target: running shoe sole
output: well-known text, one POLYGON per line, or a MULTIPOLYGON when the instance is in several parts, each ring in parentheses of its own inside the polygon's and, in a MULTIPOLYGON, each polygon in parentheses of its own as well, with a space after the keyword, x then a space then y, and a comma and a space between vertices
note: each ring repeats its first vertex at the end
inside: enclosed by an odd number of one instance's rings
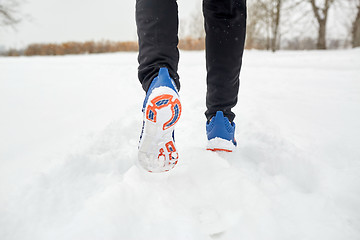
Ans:
POLYGON ((143 168, 149 172, 165 172, 173 169, 178 162, 179 155, 178 154, 173 136, 174 128, 180 117, 182 108, 178 94, 171 88, 162 86, 154 89, 150 95, 144 110, 143 123, 143 130, 141 139, 139 143, 138 160, 138 164, 143 168))

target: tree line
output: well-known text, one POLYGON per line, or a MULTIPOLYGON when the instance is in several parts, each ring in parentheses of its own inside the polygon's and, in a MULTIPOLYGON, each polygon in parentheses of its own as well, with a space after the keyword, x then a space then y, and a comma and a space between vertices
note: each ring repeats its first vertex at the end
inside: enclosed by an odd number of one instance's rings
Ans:
POLYGON ((19 50, 15 49, 11 49, 3 53, 2 55, 9 56, 33 56, 38 55, 42 56, 49 55, 57 55, 80 54, 86 54, 101 53, 116 52, 127 51, 125 52, 134 51, 138 51, 138 44, 135 42, 125 42, 103 41, 96 42, 94 41, 87 41, 85 42, 72 42, 56 43, 34 44, 30 44, 24 49, 19 50))
MULTIPOLYGON (((247 0, 247 13, 248 11, 247 26, 246 49, 265 49, 275 51, 281 49, 326 49, 352 47, 360 47, 360 0, 247 0), (329 37, 328 30, 330 27, 335 37, 329 37), (338 33, 332 29, 335 24, 339 28, 338 33)), ((189 20, 182 21, 183 28, 179 31, 184 35, 196 38, 205 38, 205 34, 203 26, 203 19, 200 10, 191 15, 189 20)))
MULTIPOLYGON (((110 41, 95 41, 77 42, 71 41, 73 42, 55 43, 33 44, 28 45, 25 49, 11 49, 0 54, 4 56, 36 56, 57 55, 80 54, 106 53, 117 52, 133 52, 138 51, 138 43, 135 41, 120 42, 110 41)), ((184 38, 179 41, 178 47, 183 50, 201 50, 205 49, 205 42, 200 39, 188 38, 184 38)))
MULTIPOLYGON (((247 0, 248 15, 247 24, 247 34, 245 46, 248 49, 264 49, 274 51, 281 49, 290 49, 294 50, 311 49, 328 49, 352 47, 360 47, 360 0, 247 0), (334 32, 334 24, 343 29, 341 34, 334 32), (331 29, 336 37, 329 37, 328 30, 331 29)), ((32 44, 21 50, 12 49, 2 54, 11 56, 24 55, 56 55, 111 52, 124 51, 138 51, 138 46, 136 42, 124 42, 102 41, 100 42, 89 41, 85 42, 69 42, 57 44, 32 44)), ((189 19, 180 21, 180 35, 182 38, 179 44, 179 48, 185 50, 201 50, 205 48, 204 40, 205 36, 203 18, 200 10, 193 13, 189 19)), ((5 0, 0 3, 0 26, 14 26, 21 21, 21 14, 17 11, 19 7, 19 0, 5 0)))
MULTIPOLYGON (((255 37, 262 36, 267 40, 266 47, 274 52, 281 47, 281 37, 285 39, 284 43, 289 42, 289 33, 294 34, 295 31, 301 32, 305 35, 304 40, 308 41, 310 34, 305 32, 308 31, 315 36, 315 49, 326 49, 340 44, 333 43, 334 39, 329 39, 327 33, 328 29, 336 24, 341 26, 345 29, 348 27, 345 25, 350 23, 351 27, 347 30, 351 36, 350 46, 355 47, 360 47, 360 0, 258 0, 251 1, 249 13, 250 23, 249 25, 250 31, 259 30, 255 33, 255 37), (333 18, 331 24, 329 26, 330 17, 333 18), (295 27, 297 30, 292 29, 295 27)), ((343 36, 337 33, 336 41, 343 40, 346 46, 347 35, 343 36)))

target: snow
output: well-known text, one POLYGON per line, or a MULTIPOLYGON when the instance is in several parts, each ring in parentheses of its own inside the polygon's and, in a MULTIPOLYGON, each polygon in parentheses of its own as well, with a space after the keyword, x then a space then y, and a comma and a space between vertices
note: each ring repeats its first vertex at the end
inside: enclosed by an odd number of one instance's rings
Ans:
POLYGON ((137 79, 136 53, 124 53, 75 56, 0 58, 0 240, 37 239, 95 240, 125 239, 130 240, 161 239, 280 240, 317 240, 360 239, 360 49, 337 51, 283 52, 273 53, 258 51, 245 51, 238 106, 234 110, 236 115, 238 149, 232 153, 216 153, 205 150, 206 142, 204 113, 206 88, 204 52, 182 52, 179 68, 182 86, 180 91, 183 108, 182 118, 178 124, 175 136, 181 159, 176 168, 168 173, 160 174, 147 173, 134 166, 142 120, 141 109, 144 93, 137 79))

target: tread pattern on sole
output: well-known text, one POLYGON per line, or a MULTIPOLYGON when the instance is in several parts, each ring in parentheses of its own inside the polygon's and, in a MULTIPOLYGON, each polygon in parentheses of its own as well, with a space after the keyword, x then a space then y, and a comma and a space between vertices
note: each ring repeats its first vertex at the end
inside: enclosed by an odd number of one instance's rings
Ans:
MULTIPOLYGON (((149 172, 166 172, 174 168, 178 161, 179 156, 175 144, 172 133, 175 125, 178 121, 180 117, 182 108, 178 95, 174 92, 166 90, 160 94, 159 94, 153 98, 151 98, 146 106, 144 113, 144 134, 142 137, 142 142, 139 147, 138 159, 141 166, 143 168, 149 172), (170 119, 159 114, 163 108, 171 108, 171 114, 170 119)), ((165 110, 169 115, 169 110, 165 110)))

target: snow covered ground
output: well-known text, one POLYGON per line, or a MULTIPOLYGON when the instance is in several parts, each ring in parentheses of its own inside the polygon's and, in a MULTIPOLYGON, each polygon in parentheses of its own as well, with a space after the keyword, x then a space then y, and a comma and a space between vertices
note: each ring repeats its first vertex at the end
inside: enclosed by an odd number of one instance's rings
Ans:
POLYGON ((166 240, 170 239, 219 240, 360 240, 360 49, 342 51, 280 52, 275 54, 258 51, 247 51, 244 56, 239 102, 234 110, 236 114, 238 149, 233 153, 215 153, 204 150, 206 142, 205 129, 205 64, 203 52, 182 52, 179 69, 182 86, 180 93, 183 105, 183 114, 176 130, 176 139, 181 159, 177 167, 169 173, 159 174, 146 173, 132 165, 137 155, 137 146, 142 120, 141 107, 144 94, 137 80, 136 53, 124 53, 76 56, 0 58, 0 240, 42 239, 91 240, 166 240))

